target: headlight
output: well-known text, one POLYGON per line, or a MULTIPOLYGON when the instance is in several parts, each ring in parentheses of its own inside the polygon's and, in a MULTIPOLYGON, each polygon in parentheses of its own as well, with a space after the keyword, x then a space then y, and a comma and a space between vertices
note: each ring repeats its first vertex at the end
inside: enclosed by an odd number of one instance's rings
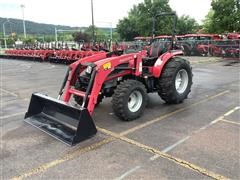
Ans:
POLYGON ((93 66, 92 68, 89 64, 89 66, 87 66, 86 71, 87 74, 91 74, 93 69, 93 66))

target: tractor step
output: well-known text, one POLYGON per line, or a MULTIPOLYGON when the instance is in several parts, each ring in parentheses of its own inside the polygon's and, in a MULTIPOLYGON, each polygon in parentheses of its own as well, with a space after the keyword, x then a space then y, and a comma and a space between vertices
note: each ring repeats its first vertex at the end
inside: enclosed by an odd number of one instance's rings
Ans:
MULTIPOLYGON (((67 91, 71 94, 78 95, 76 96, 84 97, 86 94, 86 92, 81 91, 74 89, 70 89, 67 91)), ((90 95, 87 97, 90 98, 90 95)))

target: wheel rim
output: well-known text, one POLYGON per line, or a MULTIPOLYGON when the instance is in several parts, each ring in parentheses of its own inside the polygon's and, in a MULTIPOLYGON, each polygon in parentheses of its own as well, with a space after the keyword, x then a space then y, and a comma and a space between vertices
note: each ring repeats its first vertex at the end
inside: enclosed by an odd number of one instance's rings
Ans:
POLYGON ((175 81, 175 85, 176 91, 180 94, 184 93, 187 88, 189 79, 188 78, 188 74, 186 70, 184 69, 180 69, 182 70, 178 71, 175 81))
POLYGON ((137 112, 140 108, 142 104, 143 100, 143 99, 142 95, 140 91, 135 90, 135 91, 132 92, 129 97, 128 102, 128 109, 132 112, 137 112))

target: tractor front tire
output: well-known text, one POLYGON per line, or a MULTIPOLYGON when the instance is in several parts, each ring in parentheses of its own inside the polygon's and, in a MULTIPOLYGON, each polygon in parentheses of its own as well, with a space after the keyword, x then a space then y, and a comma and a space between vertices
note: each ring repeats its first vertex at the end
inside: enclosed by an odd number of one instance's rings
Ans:
POLYGON ((132 80, 130 79, 122 82, 118 85, 114 92, 112 99, 112 104, 113 110, 116 116, 125 121, 130 121, 139 118, 142 114, 146 106, 148 99, 147 92, 145 86, 140 82, 136 80, 132 80))
POLYGON ((160 78, 159 79, 159 83, 160 89, 158 93, 159 95, 166 103, 171 104, 177 104, 183 102, 191 91, 192 81, 192 70, 190 65, 188 61, 184 59, 178 57, 174 57, 166 64, 164 68, 160 78))

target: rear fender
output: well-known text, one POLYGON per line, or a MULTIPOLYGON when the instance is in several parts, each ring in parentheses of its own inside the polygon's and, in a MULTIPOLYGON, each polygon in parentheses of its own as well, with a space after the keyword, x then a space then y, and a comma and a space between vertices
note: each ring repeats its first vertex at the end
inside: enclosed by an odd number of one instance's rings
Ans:
POLYGON ((179 55, 183 55, 183 52, 180 50, 176 50, 178 51, 169 51, 163 54, 158 58, 153 67, 152 73, 153 71, 153 75, 155 78, 159 78, 162 72, 163 68, 168 61, 173 57, 179 55))

